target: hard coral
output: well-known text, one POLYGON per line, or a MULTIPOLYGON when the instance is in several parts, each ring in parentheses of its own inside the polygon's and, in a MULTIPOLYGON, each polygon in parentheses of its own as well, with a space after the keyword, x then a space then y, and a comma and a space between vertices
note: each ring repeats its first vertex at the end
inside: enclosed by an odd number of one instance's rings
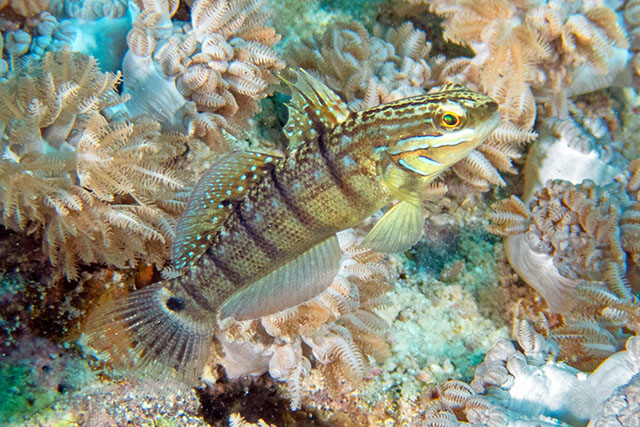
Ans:
POLYGON ((42 232, 44 247, 52 263, 62 268, 69 278, 78 278, 78 263, 104 262, 122 267, 143 258, 149 262, 162 262, 168 256, 175 218, 182 207, 182 201, 176 199, 176 192, 184 186, 174 165, 186 149, 186 138, 176 134, 162 134, 157 122, 148 118, 114 114, 114 108, 124 101, 114 89, 120 76, 98 72, 96 61, 79 53, 62 52, 48 53, 43 59, 26 62, 15 76, 0 84, 0 128, 3 134, 1 145, 3 157, 0 163, 0 194, 1 222, 6 226, 31 233, 42 232))
POLYGON ((299 306, 257 320, 240 322, 231 319, 225 320, 217 336, 224 354, 220 362, 226 368, 228 376, 259 375, 268 371, 273 378, 286 382, 292 397, 291 407, 295 409, 300 407, 303 379, 310 374, 312 368, 311 359, 319 367, 327 387, 335 392, 351 385, 346 382, 357 383, 366 377, 366 353, 379 360, 385 358, 388 353, 388 344, 386 340, 388 325, 374 313, 373 309, 382 304, 381 295, 390 289, 386 280, 387 270, 382 261, 382 256, 359 247, 363 237, 351 229, 338 234, 344 255, 339 272, 328 289, 315 298, 299 306))
POLYGON ((269 85, 275 82, 274 73, 284 67, 284 63, 270 47, 280 39, 274 30, 266 25, 269 15, 264 0, 197 0, 191 8, 191 25, 180 28, 169 19, 176 7, 142 2, 144 7, 128 37, 129 50, 124 61, 125 90, 133 95, 135 102, 131 107, 137 112, 148 112, 169 127, 186 130, 214 145, 222 140, 221 129, 237 133, 259 109, 258 102, 269 93, 269 85), (159 87, 163 87, 161 100, 157 96, 159 87))

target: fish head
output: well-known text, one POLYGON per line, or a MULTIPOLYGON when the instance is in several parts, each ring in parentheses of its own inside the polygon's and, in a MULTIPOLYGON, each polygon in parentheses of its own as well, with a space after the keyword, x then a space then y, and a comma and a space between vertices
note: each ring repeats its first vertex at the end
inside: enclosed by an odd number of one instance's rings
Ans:
POLYGON ((401 131, 395 133, 395 137, 390 140, 384 151, 395 166, 411 174, 430 180, 466 156, 489 136, 501 121, 497 103, 486 95, 472 91, 458 85, 447 85, 443 90, 425 95, 400 100, 391 107, 398 119, 404 110, 405 114, 404 120, 395 120, 398 124, 403 123, 401 131))

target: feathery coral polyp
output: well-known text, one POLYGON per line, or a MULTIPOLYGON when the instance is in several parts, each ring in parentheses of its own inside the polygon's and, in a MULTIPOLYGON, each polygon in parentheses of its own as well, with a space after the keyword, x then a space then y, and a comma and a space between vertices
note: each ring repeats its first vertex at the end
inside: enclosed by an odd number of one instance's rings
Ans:
POLYGON ((129 49, 123 64, 124 84, 127 93, 132 94, 135 101, 132 111, 148 113, 160 120, 165 127, 179 129, 202 138, 214 146, 223 141, 222 130, 238 133, 247 126, 248 120, 259 110, 258 102, 269 93, 269 85, 275 83, 275 73, 284 67, 284 63, 271 47, 280 39, 273 29, 265 25, 270 16, 263 0, 197 0, 191 8, 191 27, 180 28, 169 19, 175 11, 175 7, 162 7, 143 2, 143 9, 127 38, 129 49), (157 94, 157 87, 164 87, 161 99, 149 97, 147 92, 157 94))
POLYGON ((129 118, 113 109, 124 101, 114 90, 120 76, 99 72, 95 60, 80 54, 63 51, 47 54, 44 59, 31 61, 18 70, 15 76, 0 84, 0 128, 3 132, 2 147, 3 157, 0 161, 0 204, 3 225, 30 232, 42 232, 45 250, 54 265, 58 266, 71 278, 77 278, 79 263, 105 262, 117 266, 129 265, 144 257, 147 262, 162 262, 168 255, 175 219, 183 203, 176 199, 176 192, 184 186, 177 170, 172 171, 172 165, 186 149, 186 140, 178 134, 161 134, 159 123, 149 118, 141 117, 129 118))

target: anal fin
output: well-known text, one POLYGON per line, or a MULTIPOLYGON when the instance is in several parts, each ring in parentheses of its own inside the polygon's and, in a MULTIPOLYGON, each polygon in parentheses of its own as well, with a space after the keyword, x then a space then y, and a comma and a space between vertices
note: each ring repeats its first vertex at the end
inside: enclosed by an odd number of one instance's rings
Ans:
POLYGON ((231 316, 237 320, 245 320, 259 318, 301 304, 318 295, 332 284, 334 278, 338 271, 342 254, 337 237, 333 236, 311 248, 294 259, 236 293, 224 303, 220 312, 221 320, 231 316))
POLYGON ((132 293, 126 297, 108 303, 91 313, 85 325, 85 331, 88 344, 95 349, 106 353, 116 369, 120 368, 126 371, 136 370, 141 374, 177 381, 188 386, 196 385, 209 355, 214 324, 213 315, 202 308, 177 285, 170 290, 161 284, 157 284, 132 293))
POLYGON ((406 201, 400 201, 388 211, 384 215, 367 235, 360 246, 366 247, 375 251, 389 253, 400 252, 409 248, 419 240, 423 233, 424 220, 422 206, 406 201))

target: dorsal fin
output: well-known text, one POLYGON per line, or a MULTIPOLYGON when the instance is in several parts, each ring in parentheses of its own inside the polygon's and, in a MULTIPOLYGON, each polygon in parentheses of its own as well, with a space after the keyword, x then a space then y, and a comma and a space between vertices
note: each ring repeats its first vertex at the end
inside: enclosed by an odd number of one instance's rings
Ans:
POLYGON ((175 268, 179 269, 196 261, 204 252, 210 244, 217 230, 228 216, 230 211, 231 202, 242 200, 248 190, 261 180, 268 170, 268 165, 274 162, 280 156, 274 153, 246 152, 234 152, 223 157, 216 163, 203 175, 195 186, 189 198, 185 211, 178 222, 173 250, 173 257, 175 268))
POLYGON ((290 143, 289 148, 293 149, 305 141, 314 140, 317 136, 314 125, 320 125, 326 128, 330 128, 344 121, 350 113, 346 104, 328 87, 304 70, 301 69, 295 73, 297 80, 294 84, 281 76, 279 77, 292 89, 292 98, 288 105, 289 117, 284 129, 290 143))

